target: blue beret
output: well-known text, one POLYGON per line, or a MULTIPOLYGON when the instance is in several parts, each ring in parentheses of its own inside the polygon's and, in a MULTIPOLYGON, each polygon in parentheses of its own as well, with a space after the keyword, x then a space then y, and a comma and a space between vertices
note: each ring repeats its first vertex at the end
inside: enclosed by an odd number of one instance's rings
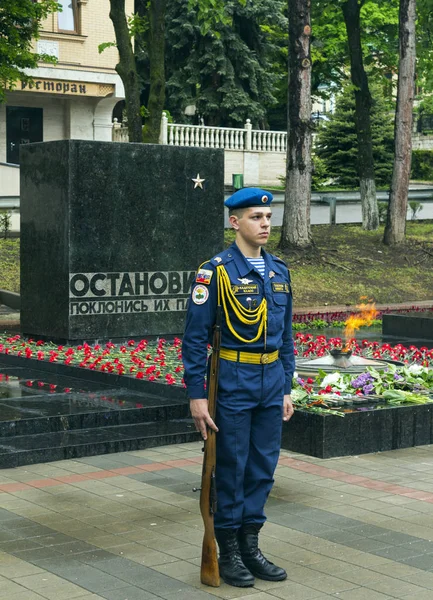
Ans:
POLYGON ((245 208, 255 206, 269 206, 273 199, 273 195, 269 192, 259 188, 244 188, 236 192, 227 199, 224 204, 230 209, 245 208))

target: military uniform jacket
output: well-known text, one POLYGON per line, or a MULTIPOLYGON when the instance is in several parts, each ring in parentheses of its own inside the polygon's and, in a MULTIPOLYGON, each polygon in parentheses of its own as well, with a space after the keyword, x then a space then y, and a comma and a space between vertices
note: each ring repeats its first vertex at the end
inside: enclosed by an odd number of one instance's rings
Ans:
MULTIPOLYGON (((223 312, 221 332, 221 347, 244 352, 270 353, 278 349, 285 373, 284 394, 290 394, 293 374, 295 369, 294 348, 292 333, 292 297, 289 272, 285 263, 281 259, 262 250, 265 266, 264 279, 260 274, 243 255, 234 242, 229 248, 202 265, 193 284, 188 305, 182 352, 185 374, 184 378, 188 395, 192 399, 206 398, 205 379, 207 366, 208 346, 212 341, 218 298, 216 266, 223 264, 229 276, 232 289, 236 297, 244 307, 255 309, 266 297, 268 308, 266 347, 263 334, 255 343, 243 343, 234 336, 228 326, 223 312)), ((258 329, 257 325, 246 325, 237 319, 231 307, 228 306, 229 317, 236 332, 246 339, 254 339, 258 329)))

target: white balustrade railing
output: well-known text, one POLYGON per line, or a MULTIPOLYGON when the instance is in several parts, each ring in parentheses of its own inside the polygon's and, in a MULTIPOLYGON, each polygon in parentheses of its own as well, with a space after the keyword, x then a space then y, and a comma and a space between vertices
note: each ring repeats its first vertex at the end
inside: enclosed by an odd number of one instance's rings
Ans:
POLYGON ((287 137, 287 133, 279 131, 253 130, 252 133, 251 151, 272 152, 286 152, 287 137))
POLYGON ((127 126, 123 123, 119 123, 117 118, 114 118, 113 122, 112 131, 112 141, 119 142, 128 142, 129 140, 128 130, 127 126))
MULTIPOLYGON (((220 148, 228 150, 264 152, 286 152, 287 133, 282 131, 253 130, 250 119, 247 120, 244 128, 232 128, 169 123, 165 112, 162 112, 160 143, 177 146, 190 146, 208 148, 220 148)), ((112 141, 128 142, 128 137, 127 125, 118 123, 117 119, 114 119, 112 141)))
POLYGON ((191 125, 187 125, 168 123, 168 138, 167 142, 169 145, 182 146, 192 146, 208 148, 221 148, 231 150, 244 150, 245 146, 245 135, 246 131, 241 129, 191 125))

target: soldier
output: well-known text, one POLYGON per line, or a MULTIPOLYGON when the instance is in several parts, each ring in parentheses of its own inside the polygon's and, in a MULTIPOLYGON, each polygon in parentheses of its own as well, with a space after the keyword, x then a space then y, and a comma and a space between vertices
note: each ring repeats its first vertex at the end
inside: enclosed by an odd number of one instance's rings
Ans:
POLYGON ((182 352, 191 413, 197 429, 205 440, 207 426, 218 432, 216 466, 217 511, 214 518, 215 534, 220 552, 219 564, 221 577, 227 583, 241 588, 254 585, 254 577, 271 581, 281 581, 287 577, 286 571, 267 560, 258 548, 258 534, 265 521, 264 506, 271 489, 280 449, 282 422, 291 419, 293 408, 290 395, 295 364, 291 322, 292 318, 292 298, 289 272, 284 262, 263 249, 269 238, 270 231, 272 194, 257 188, 244 188, 224 201, 229 210, 229 220, 236 233, 236 242, 199 268, 188 305, 182 352), (215 424, 211 418, 207 408, 205 381, 208 351, 218 303, 223 307, 218 393, 215 424))

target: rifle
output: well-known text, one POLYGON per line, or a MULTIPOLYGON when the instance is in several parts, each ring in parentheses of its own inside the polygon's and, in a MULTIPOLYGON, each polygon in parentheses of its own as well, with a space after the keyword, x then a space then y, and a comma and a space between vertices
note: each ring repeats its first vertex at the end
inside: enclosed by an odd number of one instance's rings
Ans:
MULTIPOLYGON (((201 582, 206 585, 214 587, 220 587, 219 567, 217 557, 217 551, 214 528, 214 515, 216 511, 217 499, 215 478, 216 460, 216 432, 207 427, 207 439, 204 443, 204 451, 200 500, 200 508, 204 524, 204 534, 202 548, 201 571, 201 582)), ((208 409, 211 419, 215 419, 218 384, 220 346, 221 338, 221 323, 222 307, 218 305, 216 315, 216 321, 214 326, 212 352, 208 383, 208 409)))

